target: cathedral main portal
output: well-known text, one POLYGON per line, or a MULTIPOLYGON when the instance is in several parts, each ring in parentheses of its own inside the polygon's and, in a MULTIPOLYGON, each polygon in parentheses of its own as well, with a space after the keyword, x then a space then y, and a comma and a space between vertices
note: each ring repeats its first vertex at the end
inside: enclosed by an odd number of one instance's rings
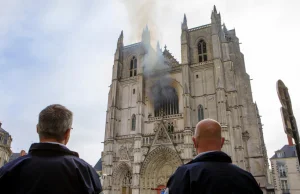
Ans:
POLYGON ((143 163, 140 173, 140 194, 156 194, 158 189, 161 189, 165 187, 169 178, 172 174, 179 166, 183 164, 179 156, 174 149, 164 146, 159 146, 153 149, 146 157, 143 163))

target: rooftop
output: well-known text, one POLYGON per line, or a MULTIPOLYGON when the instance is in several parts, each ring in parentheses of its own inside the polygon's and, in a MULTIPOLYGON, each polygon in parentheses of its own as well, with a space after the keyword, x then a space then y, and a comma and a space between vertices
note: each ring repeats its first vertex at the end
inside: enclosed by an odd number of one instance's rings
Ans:
POLYGON ((143 44, 140 42, 137 43, 135 43, 128 45, 124 46, 124 49, 132 48, 133 47, 138 46, 143 44))
POLYGON ((14 160, 18 158, 19 156, 20 158, 20 153, 12 153, 11 157, 9 158, 9 162, 14 160))
POLYGON ((284 145, 281 149, 276 151, 275 153, 271 158, 271 159, 282 158, 286 158, 297 157, 296 154, 296 149, 294 145, 292 146, 288 145, 284 145), (279 152, 280 154, 280 152, 283 153, 282 157, 278 157, 277 153, 279 152))
POLYGON ((0 132, 8 134, 10 134, 2 128, 2 123, 0 121, 0 132))
POLYGON ((100 158, 94 167, 95 170, 98 171, 102 171, 102 163, 101 158, 100 158))
POLYGON ((211 24, 205 24, 207 25, 203 25, 196 27, 188 29, 190 32, 193 31, 194 31, 205 28, 211 27, 211 24))

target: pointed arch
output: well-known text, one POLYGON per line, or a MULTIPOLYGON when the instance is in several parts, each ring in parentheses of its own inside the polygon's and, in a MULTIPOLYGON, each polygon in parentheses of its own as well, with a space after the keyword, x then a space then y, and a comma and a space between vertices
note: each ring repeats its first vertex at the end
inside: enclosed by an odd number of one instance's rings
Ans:
POLYGON ((198 54, 199 62, 202 62, 207 61, 207 50, 206 43, 202 38, 198 43, 198 54))
POLYGON ((140 180, 140 184, 142 192, 142 193, 146 193, 151 191, 151 188, 156 188, 163 185, 165 186, 166 185, 169 178, 179 166, 183 164, 183 163, 180 157, 176 152, 176 151, 168 147, 163 146, 159 146, 150 152, 145 159, 141 167, 140 174, 141 179, 140 180))
POLYGON ((134 56, 133 56, 130 62, 130 77, 136 76, 137 74, 137 58, 134 56))
POLYGON ((135 114, 132 115, 131 124, 131 130, 134 131, 135 131, 136 125, 136 118, 135 114))
POLYGON ((204 119, 204 110, 202 105, 200 105, 202 104, 198 105, 197 109, 198 113, 198 121, 200 121, 204 119))
POLYGON ((113 170, 112 179, 112 187, 113 193, 123 193, 123 191, 126 191, 126 193, 130 193, 132 189, 132 170, 127 163, 122 162, 113 170))

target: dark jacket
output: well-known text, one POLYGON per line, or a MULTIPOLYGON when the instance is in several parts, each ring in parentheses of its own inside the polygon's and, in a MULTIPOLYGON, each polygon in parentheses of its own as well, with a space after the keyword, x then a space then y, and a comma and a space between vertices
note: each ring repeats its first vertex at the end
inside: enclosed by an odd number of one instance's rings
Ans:
POLYGON ((80 159, 77 153, 69 150, 68 148, 58 144, 44 143, 36 143, 31 145, 28 155, 20 157, 4 166, 0 170, 0 183, 1 193, 6 194, 99 194, 102 190, 99 177, 95 170, 87 163, 84 160, 80 159))
POLYGON ((199 156, 190 162, 178 168, 168 181, 167 186, 169 189, 169 194, 262 194, 262 191, 253 176, 248 172, 240 168, 233 164, 230 157, 226 153, 219 151, 214 152, 209 152, 199 156))

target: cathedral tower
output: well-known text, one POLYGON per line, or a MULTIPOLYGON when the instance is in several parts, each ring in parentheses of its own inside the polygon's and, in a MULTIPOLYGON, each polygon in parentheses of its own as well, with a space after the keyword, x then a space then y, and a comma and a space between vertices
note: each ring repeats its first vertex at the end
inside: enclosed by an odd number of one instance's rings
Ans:
POLYGON ((156 51, 150 45, 150 32, 147 26, 143 31, 141 42, 125 46, 123 44, 123 31, 118 39, 113 68, 112 82, 109 93, 106 119, 104 149, 102 153, 102 161, 104 178, 103 191, 108 194, 155 194, 155 189, 164 187, 168 179, 177 167, 191 160, 196 154, 192 141, 192 137, 196 124, 204 118, 211 118, 220 122, 222 127, 222 136, 226 139, 222 150, 230 155, 234 163, 252 173, 264 190, 267 182, 266 173, 268 164, 260 119, 258 115, 258 109, 252 98, 250 79, 245 69, 244 57, 239 48, 239 40, 234 30, 227 30, 225 24, 221 25, 221 15, 214 6, 211 16, 211 23, 193 28, 188 28, 188 22, 185 14, 181 27, 181 63, 178 62, 166 47, 162 51, 158 43, 156 51))

